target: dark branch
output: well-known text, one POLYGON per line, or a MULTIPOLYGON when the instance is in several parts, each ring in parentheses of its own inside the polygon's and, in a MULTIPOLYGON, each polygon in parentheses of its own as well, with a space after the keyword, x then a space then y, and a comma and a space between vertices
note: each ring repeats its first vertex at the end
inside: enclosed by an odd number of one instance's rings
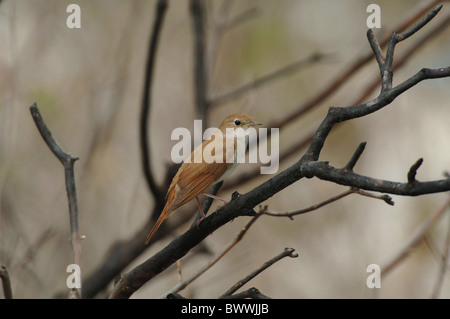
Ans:
POLYGON ((149 129, 148 125, 151 101, 151 90, 156 56, 156 52, 164 18, 167 7, 167 0, 159 0, 156 6, 155 18, 150 39, 146 65, 146 69, 140 119, 140 137, 141 159, 145 179, 151 193, 156 201, 163 197, 163 193, 157 185, 151 169, 151 158, 149 140, 149 129))
MULTIPOLYGON (((52 152, 64 166, 66 190, 68 198, 70 223, 71 241, 73 256, 73 262, 81 267, 81 238, 79 232, 77 198, 74 174, 74 163, 78 158, 73 157, 68 153, 65 152, 56 141, 47 127, 35 103, 30 108, 31 114, 40 134, 49 148, 52 152)), ((81 289, 73 288, 69 294, 72 298, 81 298, 81 289)))
POLYGON ((360 144, 355 152, 349 161, 345 166, 344 169, 350 171, 352 171, 357 161, 358 161, 364 150, 366 145, 366 142, 364 142, 360 144))
POLYGON ((354 193, 355 191, 352 189, 350 189, 344 192, 319 203, 303 209, 287 212, 277 212, 267 209, 265 213, 266 215, 278 217, 288 217, 292 220, 294 216, 307 213, 318 209, 324 206, 336 201, 349 195, 354 193))
POLYGON ((204 266, 191 276, 174 287, 167 292, 162 295, 167 297, 172 293, 176 293, 180 291, 186 287, 209 269, 215 264, 224 256, 235 246, 240 242, 245 235, 249 229, 260 216, 264 214, 267 208, 263 208, 265 209, 260 210, 260 213, 252 218, 237 235, 233 241, 229 244, 226 247, 204 266))
POLYGON ((413 184, 395 182, 377 179, 361 175, 341 169, 335 168, 329 165, 325 162, 309 162, 302 166, 302 171, 307 178, 317 177, 323 180, 327 180, 339 184, 358 188, 368 190, 386 193, 407 196, 416 196, 426 194, 442 192, 450 190, 450 179, 439 180, 426 182, 417 182, 413 184))
POLYGON ((222 299, 267 299, 271 299, 271 298, 263 294, 257 289, 254 287, 239 293, 223 297, 222 299))
POLYGON ((2 281, 2 284, 4 296, 5 299, 12 299, 13 297, 10 278, 6 267, 2 266, 0 268, 0 277, 2 281))
POLYGON ((423 158, 420 158, 412 165, 407 175, 408 183, 409 184, 413 184, 416 182, 417 182, 415 178, 417 173, 417 171, 422 164, 423 162, 423 158))
POLYGON ((127 273, 123 275, 108 297, 111 298, 127 298, 145 283, 160 273, 179 259, 187 254, 191 249, 197 245, 217 229, 239 216, 255 216, 256 214, 250 206, 242 203, 241 197, 236 197, 223 207, 216 213, 212 214, 203 220, 198 227, 192 227, 186 232, 175 239, 167 246, 150 258, 127 273))

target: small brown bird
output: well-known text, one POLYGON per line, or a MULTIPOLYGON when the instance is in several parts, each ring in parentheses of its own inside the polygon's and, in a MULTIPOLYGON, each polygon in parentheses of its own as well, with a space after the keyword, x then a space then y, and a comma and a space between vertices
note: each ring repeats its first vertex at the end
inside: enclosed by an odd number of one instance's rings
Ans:
POLYGON ((198 195, 203 194, 216 199, 220 198, 204 192, 208 187, 225 179, 236 167, 241 158, 245 153, 237 150, 245 150, 248 142, 248 136, 244 137, 248 128, 263 124, 257 121, 254 121, 252 117, 243 113, 237 113, 229 116, 223 121, 218 130, 209 140, 206 140, 194 150, 181 166, 170 184, 166 197, 167 201, 165 206, 149 235, 145 243, 147 244, 163 221, 175 210, 191 200, 195 197, 200 210, 201 216, 199 222, 206 217, 198 199, 198 195), (216 159, 212 161, 211 158, 205 158, 203 154, 205 149, 210 150, 207 154, 211 154, 216 159))

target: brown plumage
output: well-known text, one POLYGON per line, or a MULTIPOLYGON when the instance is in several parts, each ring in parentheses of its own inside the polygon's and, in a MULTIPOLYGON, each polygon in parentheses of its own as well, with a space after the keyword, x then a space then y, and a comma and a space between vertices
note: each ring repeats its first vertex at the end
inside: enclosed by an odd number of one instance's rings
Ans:
MULTIPOLYGON (((168 216, 172 212, 204 192, 207 188, 216 183, 221 181, 231 173, 237 165, 236 150, 237 149, 236 140, 239 144, 239 139, 231 138, 226 139, 226 128, 242 128, 245 130, 249 127, 263 124, 253 120, 252 116, 242 113, 237 113, 229 116, 223 121, 219 129, 222 133, 223 141, 218 141, 213 134, 211 140, 205 140, 201 145, 203 151, 207 146, 220 152, 214 155, 218 158, 223 158, 222 163, 214 161, 209 163, 201 156, 201 163, 195 163, 194 158, 194 154, 199 155, 195 149, 190 155, 190 162, 185 161, 181 166, 170 184, 166 197, 167 199, 166 204, 163 210, 151 231, 145 243, 147 244, 161 224, 168 216), (226 150, 234 154, 228 154, 228 158, 233 158, 234 162, 228 164, 226 160, 227 157, 226 150), (213 148, 214 145, 223 145, 223 148, 213 148), (227 143, 233 147, 225 148, 227 143), (209 144, 211 143, 223 143, 221 144, 209 144)), ((205 217, 201 207, 199 206, 202 216, 202 220, 205 217)))

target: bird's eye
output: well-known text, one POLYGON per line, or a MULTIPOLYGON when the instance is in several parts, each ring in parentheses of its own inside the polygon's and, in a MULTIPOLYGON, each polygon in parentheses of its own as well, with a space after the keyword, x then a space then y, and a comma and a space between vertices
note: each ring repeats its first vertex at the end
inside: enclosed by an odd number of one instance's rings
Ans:
POLYGON ((235 125, 239 126, 241 123, 237 118, 234 122, 235 124, 235 125))

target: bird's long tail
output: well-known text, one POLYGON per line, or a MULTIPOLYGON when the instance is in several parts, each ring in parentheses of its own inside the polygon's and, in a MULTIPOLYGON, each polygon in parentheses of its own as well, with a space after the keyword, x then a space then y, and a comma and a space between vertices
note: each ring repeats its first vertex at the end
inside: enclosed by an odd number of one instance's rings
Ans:
POLYGON ((165 219, 166 219, 168 215, 167 210, 168 206, 167 204, 164 208, 163 212, 160 215, 158 219, 153 227, 146 240, 145 242, 146 246, 154 234, 160 226, 165 219))

